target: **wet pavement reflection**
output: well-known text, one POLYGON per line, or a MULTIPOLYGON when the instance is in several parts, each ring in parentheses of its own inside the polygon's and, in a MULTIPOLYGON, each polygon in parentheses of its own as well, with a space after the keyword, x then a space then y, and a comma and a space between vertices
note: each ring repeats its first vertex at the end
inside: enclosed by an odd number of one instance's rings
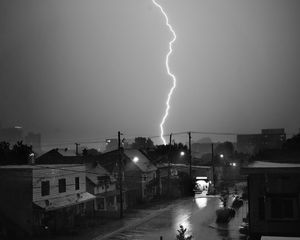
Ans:
MULTIPOLYGON (((238 231, 238 226, 230 225, 227 226, 231 229, 229 231, 220 230, 211 227, 211 223, 214 223, 216 218, 215 211, 219 208, 220 202, 219 197, 197 197, 183 200, 179 202, 174 206, 148 221, 136 227, 117 234, 109 238, 113 240, 126 239, 135 240, 139 239, 150 240, 159 240, 161 235, 164 240, 175 240, 179 225, 183 225, 187 230, 186 235, 193 235, 193 239, 198 240, 216 240, 243 239, 243 236, 240 235, 238 231)), ((226 229, 226 226, 222 227, 226 229)))

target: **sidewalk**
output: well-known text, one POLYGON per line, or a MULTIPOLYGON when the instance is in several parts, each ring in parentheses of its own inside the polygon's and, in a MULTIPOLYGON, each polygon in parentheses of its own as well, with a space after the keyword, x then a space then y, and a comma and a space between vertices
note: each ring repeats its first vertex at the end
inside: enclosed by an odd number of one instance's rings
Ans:
POLYGON ((105 219, 105 221, 98 222, 96 226, 92 227, 86 227, 77 229, 79 234, 69 235, 54 236, 50 238, 53 240, 104 240, 118 233, 135 227, 146 222, 168 210, 172 208, 177 204, 181 202, 186 200, 188 198, 176 199, 178 200, 165 201, 150 203, 141 205, 134 209, 131 209, 125 212, 123 219, 105 219))

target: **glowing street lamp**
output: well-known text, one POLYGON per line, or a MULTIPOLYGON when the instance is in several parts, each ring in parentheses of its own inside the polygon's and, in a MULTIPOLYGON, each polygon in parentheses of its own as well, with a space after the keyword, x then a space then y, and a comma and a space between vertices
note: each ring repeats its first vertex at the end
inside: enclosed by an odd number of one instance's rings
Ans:
POLYGON ((184 156, 185 154, 184 150, 183 152, 182 150, 180 153, 180 156, 184 156))
POLYGON ((135 156, 133 159, 134 164, 135 163, 139 161, 139 158, 135 156))
POLYGON ((222 154, 220 154, 220 158, 224 158, 224 155, 222 154))

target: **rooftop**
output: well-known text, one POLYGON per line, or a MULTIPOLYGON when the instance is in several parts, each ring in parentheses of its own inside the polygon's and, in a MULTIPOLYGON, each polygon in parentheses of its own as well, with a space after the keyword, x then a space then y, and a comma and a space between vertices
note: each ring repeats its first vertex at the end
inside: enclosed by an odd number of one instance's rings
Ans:
POLYGON ((257 173, 283 173, 300 172, 300 163, 281 163, 269 162, 261 161, 257 161, 243 168, 242 169, 242 173, 246 174, 257 173))
POLYGON ((33 169, 50 168, 68 168, 72 167, 85 166, 82 164, 51 164, 35 165, 31 165, 27 164, 29 165, 6 165, 0 166, 0 169, 33 169))
POLYGON ((247 168, 300 168, 300 162, 299 164, 295 163, 283 163, 267 162, 261 161, 257 161, 247 166, 247 168))
POLYGON ((124 150, 124 154, 130 159, 134 162, 139 169, 144 172, 156 171, 157 169, 145 155, 140 151, 136 149, 132 149, 128 150, 124 150), (139 161, 134 161, 134 158, 137 158, 138 160, 139 161))

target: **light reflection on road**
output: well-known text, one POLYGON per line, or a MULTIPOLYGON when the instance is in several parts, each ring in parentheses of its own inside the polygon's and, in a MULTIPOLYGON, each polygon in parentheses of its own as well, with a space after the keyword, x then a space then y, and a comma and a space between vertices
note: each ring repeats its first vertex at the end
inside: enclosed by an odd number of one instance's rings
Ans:
POLYGON ((138 226, 115 235, 108 239, 113 240, 153 240, 160 239, 160 236, 163 236, 163 240, 174 240, 180 225, 187 229, 186 235, 193 235, 193 239, 198 240, 216 240, 227 239, 234 240, 239 239, 239 234, 231 231, 219 231, 210 227, 210 224, 215 222, 215 211, 219 208, 220 200, 218 197, 195 197, 197 198, 183 200, 176 204, 170 209, 148 221, 138 226))
POLYGON ((197 205, 200 209, 203 208, 207 206, 207 198, 203 197, 199 197, 201 198, 196 198, 195 200, 197 205))
POLYGON ((175 231, 176 232, 180 225, 187 229, 187 234, 191 233, 193 231, 192 226, 190 222, 191 211, 187 211, 186 209, 177 209, 177 210, 174 214, 175 220, 173 226, 173 228, 175 231))

